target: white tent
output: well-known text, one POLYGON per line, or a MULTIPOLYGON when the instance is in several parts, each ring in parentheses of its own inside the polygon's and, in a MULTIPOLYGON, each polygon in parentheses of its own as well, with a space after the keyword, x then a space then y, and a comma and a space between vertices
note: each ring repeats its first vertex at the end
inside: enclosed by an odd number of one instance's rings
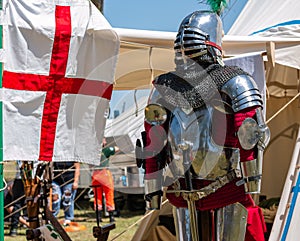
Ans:
POLYGON ((251 35, 258 34, 265 36, 275 36, 277 35, 281 37, 300 37, 299 26, 299 17, 300 1, 296 0, 266 0, 262 1, 256 0, 252 0, 247 3, 243 9, 233 25, 228 32, 229 35, 236 35, 247 36, 251 35))
POLYGON ((146 105, 148 99, 147 95, 137 99, 135 106, 134 104, 131 108, 122 113, 117 117, 113 119, 107 119, 104 135, 106 138, 113 137, 115 144, 119 147, 121 151, 131 156, 132 159, 135 159, 133 152, 135 148, 134 146, 136 142, 136 140, 141 138, 141 133, 144 129, 144 109, 146 105))
MULTIPOLYGON (((116 72, 115 90, 123 90, 143 88, 150 88, 153 77, 163 73, 174 69, 174 61, 173 43, 176 33, 174 32, 168 32, 126 29, 115 29, 119 36, 121 41, 121 47, 119 61, 116 72)), ((275 60, 276 64, 276 69, 286 66, 291 67, 280 72, 280 76, 274 75, 272 71, 272 82, 269 86, 270 95, 278 97, 287 96, 294 96, 297 90, 297 85, 294 84, 290 77, 292 75, 297 78, 297 72, 294 68, 300 69, 300 60, 297 55, 300 44, 300 38, 267 37, 253 36, 236 36, 226 35, 223 40, 223 49, 227 57, 254 52, 265 52, 268 50, 269 60, 275 60), (275 46, 275 51, 272 49, 273 43, 275 46), (275 58, 270 58, 275 54, 275 58)))
POLYGON ((279 38, 284 41, 284 39, 288 42, 293 41, 298 42, 300 39, 300 15, 299 11, 300 7, 300 1, 296 0, 287 0, 283 1, 269 0, 263 1, 248 1, 248 2, 228 33, 228 37, 231 38, 234 36, 251 36, 252 39, 264 37, 269 39, 274 42, 274 60, 276 64, 276 68, 270 70, 270 75, 268 80, 269 90, 271 86, 276 89, 281 84, 284 91, 273 93, 277 90, 271 89, 272 94, 278 97, 287 96, 294 96, 298 91, 298 84, 296 80, 299 78, 300 60, 299 56, 300 50, 300 46, 299 44, 280 46, 277 41, 273 41, 272 38, 274 39, 279 38))

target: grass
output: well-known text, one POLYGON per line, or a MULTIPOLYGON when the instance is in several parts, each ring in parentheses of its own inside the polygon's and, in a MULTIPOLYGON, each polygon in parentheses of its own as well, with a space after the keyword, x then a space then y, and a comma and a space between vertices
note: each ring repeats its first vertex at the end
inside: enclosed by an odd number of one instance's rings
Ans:
MULTIPOLYGON (((125 241, 131 240, 138 227, 138 224, 134 225, 139 219, 143 217, 144 212, 143 210, 137 211, 130 211, 126 209, 125 210, 121 210, 120 217, 116 217, 115 220, 116 228, 110 231, 109 235, 108 240, 125 241), (120 232, 123 235, 119 236, 120 232), (133 226, 129 229, 127 228, 133 226)), ((84 205, 80 209, 76 208, 75 211, 75 219, 74 221, 86 227, 86 229, 82 231, 72 232, 67 232, 72 241, 84 241, 97 240, 93 235, 92 231, 94 226, 97 226, 96 222, 95 213, 88 205, 84 205)), ((4 232, 4 241, 22 241, 26 240, 26 228, 19 228, 17 237, 9 237, 9 229, 6 225, 4 232)), ((105 225, 109 223, 109 218, 103 218, 103 222, 99 225, 101 226, 105 225)), ((63 212, 61 211, 58 217, 58 220, 63 220, 63 212)))

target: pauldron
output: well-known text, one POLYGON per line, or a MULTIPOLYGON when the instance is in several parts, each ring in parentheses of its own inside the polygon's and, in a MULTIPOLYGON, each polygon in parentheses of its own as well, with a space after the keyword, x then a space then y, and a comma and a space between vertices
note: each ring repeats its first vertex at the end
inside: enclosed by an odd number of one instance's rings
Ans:
POLYGON ((231 105, 234 112, 237 112, 244 109, 255 106, 260 106, 261 108, 263 104, 262 100, 261 95, 253 79, 248 75, 238 75, 231 79, 222 86, 221 91, 221 92, 226 94, 231 100, 231 105))

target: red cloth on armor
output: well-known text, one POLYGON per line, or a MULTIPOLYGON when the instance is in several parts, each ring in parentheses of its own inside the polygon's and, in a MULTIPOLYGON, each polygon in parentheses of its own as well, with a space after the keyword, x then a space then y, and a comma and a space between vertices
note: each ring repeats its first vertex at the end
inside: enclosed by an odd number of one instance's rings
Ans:
POLYGON ((146 157, 145 170, 146 176, 145 174, 145 179, 152 179, 157 177, 158 173, 158 169, 157 161, 155 157, 155 155, 159 153, 163 148, 166 143, 165 144, 166 136, 166 132, 163 126, 152 126, 149 124, 145 122, 145 130, 147 134, 146 143, 147 141, 147 147, 145 148, 147 152, 148 153, 146 157))
MULTIPOLYGON (((244 203, 249 203, 249 205, 252 203, 250 195, 245 195, 244 189, 243 185, 237 187, 235 183, 238 179, 229 183, 220 189, 204 198, 196 201, 196 209, 201 211, 214 209, 223 207, 237 202, 244 203)), ((187 203, 182 196, 177 197, 174 193, 167 193, 166 195, 171 204, 177 207, 183 207, 187 208, 187 203)), ((193 179, 192 184, 194 189, 197 190, 208 185, 211 181, 193 179)), ((180 189, 182 190, 186 189, 184 177, 179 179, 180 185, 180 189)), ((173 190, 172 186, 169 186, 168 190, 173 190)))
POLYGON ((265 241, 264 234, 267 230, 266 225, 264 221, 264 219, 261 208, 256 206, 252 206, 247 208, 248 213, 247 224, 247 228, 245 237, 245 241, 265 241))
POLYGON ((243 150, 238 140, 237 134, 236 134, 243 121, 247 118, 253 118, 255 115, 256 106, 239 111, 233 115, 225 115, 226 121, 226 126, 222 125, 224 119, 224 115, 220 112, 215 112, 213 120, 214 121, 213 126, 213 139, 218 145, 230 147, 235 147, 240 149, 240 158, 241 162, 255 159, 255 149, 249 150, 243 150), (226 130, 225 137, 224 139, 224 130, 226 130))
POLYGON ((246 207, 248 212, 247 225, 246 233, 244 241, 265 241, 264 234, 267 230, 262 211, 260 207, 256 206, 252 198, 248 200, 252 202, 242 203, 245 207, 246 207))

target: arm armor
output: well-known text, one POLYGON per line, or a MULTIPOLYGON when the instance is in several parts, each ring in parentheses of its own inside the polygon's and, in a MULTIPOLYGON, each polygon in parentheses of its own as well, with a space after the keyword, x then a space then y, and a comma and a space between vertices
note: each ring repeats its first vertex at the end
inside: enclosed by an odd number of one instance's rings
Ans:
POLYGON ((269 141, 270 137, 270 133, 269 129, 265 123, 262 113, 263 102, 261 95, 255 82, 251 76, 247 75, 239 75, 226 82, 226 84, 222 87, 221 91, 231 98, 231 105, 233 112, 237 113, 247 108, 256 107, 256 114, 254 118, 246 118, 240 127, 237 134, 238 136, 239 142, 244 150, 249 150, 257 147, 257 155, 256 159, 249 161, 241 162, 241 167, 243 179, 236 184, 240 185, 244 184, 247 193, 260 193, 262 170, 263 152, 269 141))
POLYGON ((238 135, 239 141, 243 149, 248 150, 257 147, 257 158, 251 161, 241 162, 241 167, 243 178, 238 185, 244 184, 246 189, 246 193, 260 193, 261 180, 262 172, 263 156, 263 152, 269 142, 270 138, 270 131, 267 125, 265 124, 261 109, 262 108, 256 108, 256 121, 251 118, 246 118, 241 126, 238 131, 238 135))
POLYGON ((251 77, 247 75, 239 75, 235 77, 226 82, 222 88, 221 91, 222 92, 229 96, 232 102, 232 108, 234 112, 237 112, 241 110, 245 109, 249 107, 258 106, 262 107, 263 103, 261 95, 256 84, 252 78, 253 77, 251 77))

